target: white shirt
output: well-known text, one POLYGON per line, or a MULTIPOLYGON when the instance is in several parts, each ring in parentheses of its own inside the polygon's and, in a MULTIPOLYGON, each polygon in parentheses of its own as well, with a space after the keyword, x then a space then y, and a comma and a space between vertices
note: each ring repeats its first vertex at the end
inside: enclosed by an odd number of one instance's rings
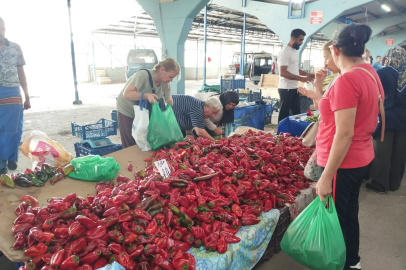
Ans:
MULTIPOLYGON (((294 75, 300 75, 299 72, 299 57, 297 51, 293 48, 288 45, 284 46, 286 47, 283 47, 278 56, 278 61, 279 71, 281 71, 281 66, 287 66, 287 71, 294 75)), ((285 78, 281 76, 279 76, 279 84, 278 88, 283 89, 294 89, 298 88, 298 81, 296 80, 290 80, 285 78)))

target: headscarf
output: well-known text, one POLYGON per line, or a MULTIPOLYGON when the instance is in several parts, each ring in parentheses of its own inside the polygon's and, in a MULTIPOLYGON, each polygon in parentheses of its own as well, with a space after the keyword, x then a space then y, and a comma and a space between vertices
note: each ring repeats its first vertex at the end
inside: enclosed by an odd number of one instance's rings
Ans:
POLYGON ((387 53, 385 58, 384 67, 388 66, 392 68, 398 73, 398 77, 397 88, 398 92, 402 92, 406 87, 406 50, 398 46, 395 47, 390 49, 387 53))
POLYGON ((226 110, 226 105, 230 103, 234 103, 234 104, 238 105, 239 101, 239 95, 237 92, 231 91, 227 91, 223 93, 222 93, 219 98, 223 106, 223 116, 220 122, 220 125, 224 124, 233 123, 234 121, 234 109, 230 110, 226 110))

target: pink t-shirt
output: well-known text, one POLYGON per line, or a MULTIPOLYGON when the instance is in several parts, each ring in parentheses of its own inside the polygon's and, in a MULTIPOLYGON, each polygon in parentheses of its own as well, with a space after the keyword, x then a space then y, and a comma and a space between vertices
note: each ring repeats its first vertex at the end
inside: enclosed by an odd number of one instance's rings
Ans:
MULTIPOLYGON (((362 167, 367 165, 374 159, 374 153, 372 141, 372 135, 377 125, 379 111, 377 86, 370 76, 364 70, 352 69, 338 77, 334 83, 319 103, 320 117, 318 133, 316 139, 317 162, 320 166, 325 167, 328 159, 336 131, 335 118, 334 112, 338 110, 357 108, 354 129, 354 135, 348 152, 339 168, 345 169, 362 167)), ((375 78, 378 84, 383 101, 384 99, 384 92, 379 77, 370 64, 362 64, 357 66, 367 69, 375 78)))

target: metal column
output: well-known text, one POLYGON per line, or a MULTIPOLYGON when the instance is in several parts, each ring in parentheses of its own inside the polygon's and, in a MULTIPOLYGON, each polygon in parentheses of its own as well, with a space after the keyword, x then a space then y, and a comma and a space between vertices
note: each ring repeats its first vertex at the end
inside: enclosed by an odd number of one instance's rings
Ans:
POLYGON ((309 65, 308 72, 310 72, 311 68, 311 55, 312 43, 312 39, 310 39, 310 43, 311 43, 310 47, 309 56, 309 65))
POLYGON ((220 43, 220 48, 219 63, 219 76, 221 76, 221 71, 222 65, 221 67, 222 61, 221 63, 222 51, 222 40, 220 43))
POLYGON ((199 41, 197 38, 196 43, 196 75, 195 80, 198 80, 198 73, 199 57, 199 53, 198 49, 199 41))
POLYGON ((207 4, 204 9, 204 54, 203 77, 203 84, 206 84, 206 74, 207 52, 207 4))
POLYGON ((73 38, 72 28, 71 19, 71 10, 70 12, 71 6, 71 0, 67 0, 68 9, 69 17, 70 30, 71 44, 71 50, 72 66, 72 70, 74 79, 75 95, 75 100, 73 103, 73 104, 78 105, 82 104, 82 102, 83 101, 79 100, 79 95, 77 87, 77 80, 76 69, 75 56, 73 38))
POLYGON ((93 74, 94 84, 97 84, 96 66, 95 63, 95 56, 94 41, 94 33, 92 33, 92 50, 93 66, 93 74))
POLYGON ((240 64, 240 75, 244 76, 244 72, 245 56, 245 41, 246 23, 246 13, 244 13, 244 20, 242 34, 241 47, 240 64))

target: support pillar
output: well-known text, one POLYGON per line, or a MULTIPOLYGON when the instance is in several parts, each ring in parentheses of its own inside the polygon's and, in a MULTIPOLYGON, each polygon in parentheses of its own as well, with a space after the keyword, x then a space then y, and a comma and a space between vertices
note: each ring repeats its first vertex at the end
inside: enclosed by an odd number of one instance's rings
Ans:
POLYGON ((203 72, 203 84, 206 84, 206 76, 207 58, 207 4, 204 8, 204 55, 203 72))
POLYGON ((164 2, 160 0, 136 0, 141 6, 153 19, 162 44, 162 59, 169 57, 173 58, 178 61, 181 68, 181 79, 171 83, 171 90, 172 94, 185 94, 185 71, 184 60, 185 42, 187 38, 193 22, 196 16, 210 0, 179 0, 167 2, 164 2))
POLYGON ((245 67, 245 43, 246 25, 246 13, 244 13, 244 18, 242 34, 241 47, 240 67, 240 75, 242 76, 246 76, 244 75, 245 67))

